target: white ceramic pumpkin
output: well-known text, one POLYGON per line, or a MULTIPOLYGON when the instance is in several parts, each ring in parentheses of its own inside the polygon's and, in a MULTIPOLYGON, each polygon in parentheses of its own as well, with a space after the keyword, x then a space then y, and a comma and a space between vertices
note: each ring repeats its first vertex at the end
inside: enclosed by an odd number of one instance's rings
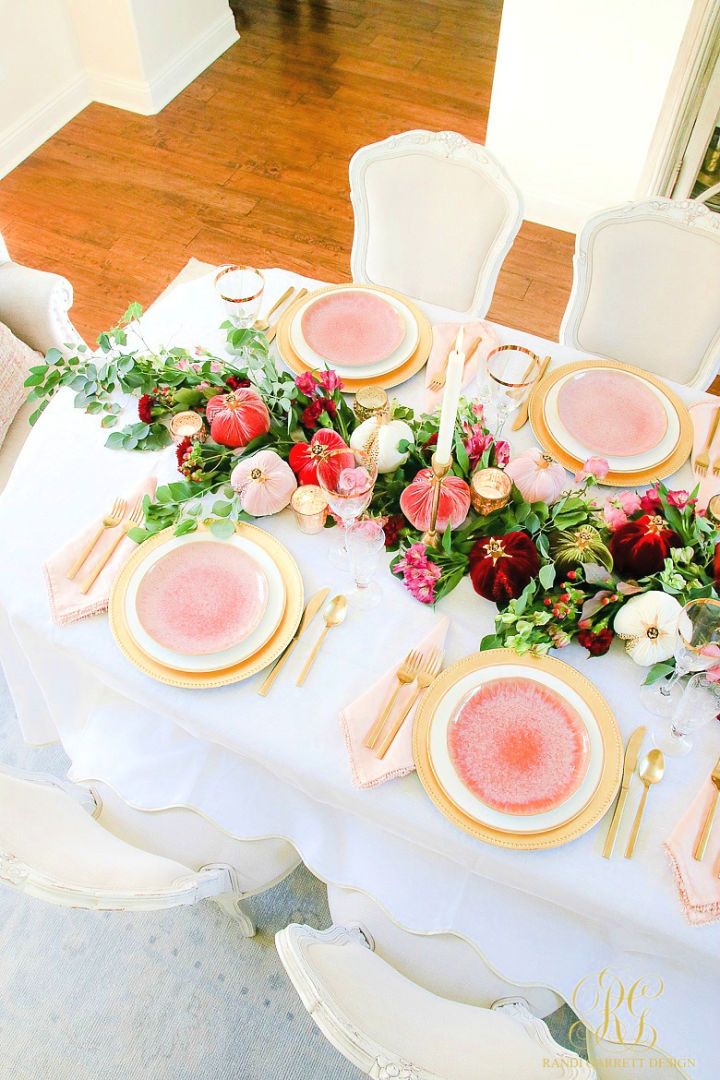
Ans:
POLYGON ((233 470, 230 479, 231 484, 239 496, 242 509, 247 513, 256 517, 274 514, 288 506, 297 487, 297 481, 291 467, 274 450, 261 450, 240 461, 233 470))
POLYGON ((676 598, 659 590, 654 590, 631 597, 614 618, 614 632, 626 642, 626 651, 638 665, 646 667, 668 659, 673 655, 679 618, 682 612, 682 607, 676 598))
POLYGON ((504 471, 511 478, 525 500, 529 502, 541 501, 550 504, 556 501, 567 486, 567 475, 563 466, 537 448, 531 448, 510 461, 504 471))
POLYGON ((415 441, 412 430, 406 422, 400 419, 386 419, 371 417, 360 424, 353 432, 350 439, 350 446, 354 449, 367 449, 377 434, 378 442, 378 473, 385 474, 394 472, 407 461, 409 453, 398 450, 399 443, 404 440, 411 444, 415 441))

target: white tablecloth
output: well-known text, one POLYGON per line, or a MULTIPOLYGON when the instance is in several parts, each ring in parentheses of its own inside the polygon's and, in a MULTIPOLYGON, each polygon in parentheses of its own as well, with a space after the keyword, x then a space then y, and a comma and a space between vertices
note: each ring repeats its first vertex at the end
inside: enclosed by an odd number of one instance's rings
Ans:
MULTIPOLYGON (((320 661, 303 689, 293 683, 313 638, 301 644, 266 700, 254 693, 261 676, 239 685, 201 693, 174 689, 154 682, 132 667, 115 646, 105 617, 58 628, 50 621, 42 562, 116 494, 152 472, 164 480, 176 476, 173 448, 154 455, 105 450, 98 420, 73 409, 70 393, 58 395, 28 440, 0 504, 0 636, 3 663, 27 740, 38 744, 60 738, 72 760, 74 777, 104 779, 135 805, 148 809, 183 804, 198 808, 239 837, 284 836, 294 843, 308 866, 325 880, 366 890, 404 927, 420 931, 452 930, 470 939, 508 980, 549 984, 571 1002, 576 982, 607 967, 629 979, 663 977, 665 992, 648 1006, 663 1049, 681 1059, 697 1059, 687 1076, 712 1077, 720 979, 720 924, 694 928, 686 923, 661 844, 720 751, 720 727, 705 728, 691 757, 671 763, 665 781, 653 791, 639 848, 633 861, 600 858, 606 823, 563 849, 525 854, 489 847, 454 828, 431 804, 415 775, 371 790, 354 789, 338 719, 339 709, 425 634, 435 614, 415 602, 389 574, 382 579, 387 604, 352 618, 328 638, 320 661)), ((207 277, 178 286, 155 304, 144 320, 144 335, 155 342, 220 347, 223 336, 213 331, 222 318, 207 277)), ((576 645, 563 650, 561 658, 587 672, 616 711, 623 737, 644 720, 637 693, 644 675, 615 644, 607 657, 589 660, 576 645)), ((261 523, 290 547, 302 571, 307 595, 325 584, 341 590, 348 581, 326 561, 333 532, 310 538, 299 534, 289 511, 261 523)), ((475 595, 467 579, 439 606, 452 620, 446 649, 448 663, 474 650, 493 624, 494 607, 475 595)), ((560 364, 579 357, 576 351, 498 326, 500 340, 522 343, 560 364)), ((422 375, 396 390, 400 401, 422 408, 422 375)), ((268 272, 269 300, 292 282, 317 283, 280 271, 268 272)), ((528 425, 511 438, 515 451, 534 443, 528 425)), ((688 465, 673 486, 693 486, 688 465)), ((434 310, 434 320, 453 315, 434 310)), ((680 390, 686 401, 700 396, 680 390)))

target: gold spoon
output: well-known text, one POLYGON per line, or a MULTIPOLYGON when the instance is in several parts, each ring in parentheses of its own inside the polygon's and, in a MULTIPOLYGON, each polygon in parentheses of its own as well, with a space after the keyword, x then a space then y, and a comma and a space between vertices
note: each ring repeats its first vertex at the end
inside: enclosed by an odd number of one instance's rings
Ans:
POLYGON ((272 306, 268 311, 264 317, 256 319, 252 327, 255 331, 266 332, 269 328, 269 318, 288 298, 295 290, 295 286, 289 286, 280 297, 272 306))
POLYGON ((638 768, 638 774, 644 786, 643 793, 636 814, 625 852, 625 858, 631 858, 634 852, 638 834, 650 786, 660 781, 663 777, 665 769, 665 762, 663 752, 658 749, 651 749, 643 759, 638 768))
POLYGON ((326 635, 331 628, 340 625, 346 617, 348 604, 345 595, 336 595, 328 604, 323 613, 325 625, 322 629, 312 650, 307 659, 303 668, 296 681, 296 686, 302 686, 315 660, 326 635))

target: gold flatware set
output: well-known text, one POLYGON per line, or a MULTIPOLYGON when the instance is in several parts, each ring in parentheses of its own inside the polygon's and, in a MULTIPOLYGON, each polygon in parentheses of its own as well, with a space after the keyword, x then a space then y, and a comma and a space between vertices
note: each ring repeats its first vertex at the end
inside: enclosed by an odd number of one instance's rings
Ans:
POLYGON ((405 720, 421 694, 427 691, 439 674, 442 666, 443 655, 441 651, 433 649, 426 656, 419 650, 412 650, 400 664, 395 673, 396 684, 367 734, 363 744, 373 751, 379 760, 384 758, 398 734, 405 720), (403 687, 415 684, 411 693, 388 726, 395 705, 403 687))
MULTIPOLYGON (((720 406, 715 408, 704 446, 693 462, 693 469, 696 475, 702 478, 706 477, 710 466, 710 454, 720 422, 720 406)), ((715 476, 720 476, 720 453, 714 457, 712 464, 712 474, 715 476)))
POLYGON ((142 498, 137 499, 130 514, 126 516, 127 504, 126 499, 116 498, 110 511, 102 520, 101 524, 66 573, 67 579, 74 580, 94 549, 106 530, 119 530, 112 542, 95 565, 80 587, 80 592, 86 595, 130 529, 142 525, 144 517, 142 503, 142 498))
POLYGON ((324 625, 296 681, 297 686, 303 685, 313 665, 325 638, 329 631, 343 622, 347 614, 348 603, 345 595, 339 594, 334 597, 327 605, 323 613, 324 625))
POLYGON ((650 787, 662 780, 665 770, 665 763, 664 756, 661 750, 653 747, 644 757, 638 765, 638 775, 643 784, 643 791, 638 805, 625 852, 625 859, 633 856, 641 823, 645 808, 650 787))
POLYGON ((628 741, 625 752, 621 784, 613 815, 602 852, 604 858, 610 858, 613 852, 618 831, 629 793, 632 777, 635 771, 641 745, 646 733, 646 726, 640 726, 633 732, 628 741))
POLYGON ((696 861, 702 861, 705 855, 709 839, 712 829, 720 796, 720 759, 718 759, 712 772, 710 778, 714 787, 712 800, 706 814, 703 825, 698 836, 694 850, 693 856, 696 861))
MULTIPOLYGON (((516 431, 522 428, 528 420, 529 394, 520 405, 516 412, 512 426, 512 430, 516 431)), ((551 357, 547 356, 541 361, 534 387, 538 385, 544 376, 551 361, 551 357)), ((530 374, 532 367, 530 367, 526 376, 530 374)))
POLYGON ((308 292, 308 288, 302 288, 298 290, 292 285, 282 295, 269 310, 265 317, 258 318, 252 328, 266 333, 268 344, 271 344, 275 339, 280 316, 275 321, 271 326, 269 322, 270 316, 272 315, 289 300, 294 303, 306 296, 308 292))
POLYGON ((305 606, 302 618, 293 637, 273 666, 263 682, 256 692, 261 696, 266 696, 277 677, 302 636, 325 602, 330 591, 329 588, 323 588, 312 595, 305 606))
POLYGON ((665 771, 665 759, 661 750, 653 748, 639 760, 641 746, 646 733, 646 726, 640 726, 631 735, 626 745, 621 783, 620 789, 602 853, 604 858, 610 858, 613 852, 619 828, 629 795, 632 778, 636 773, 643 785, 641 797, 638 803, 625 850, 625 858, 633 858, 650 788, 662 779, 665 771))

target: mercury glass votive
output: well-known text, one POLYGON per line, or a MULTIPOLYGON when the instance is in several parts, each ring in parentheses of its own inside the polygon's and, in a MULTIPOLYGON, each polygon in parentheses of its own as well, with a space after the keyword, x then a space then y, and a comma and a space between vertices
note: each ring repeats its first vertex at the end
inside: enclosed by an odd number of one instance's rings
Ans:
POLYGON ((328 511, 328 504, 326 496, 322 489, 316 485, 304 485, 297 488, 292 497, 291 504, 299 530, 304 533, 310 535, 318 533, 324 529, 328 511))
POLYGON ((202 418, 195 411, 186 411, 174 415, 171 421, 170 426, 171 433, 175 442, 179 442, 185 438, 202 438, 204 435, 204 424, 202 418))
POLYGON ((503 507, 509 502, 512 489, 512 481, 503 470, 496 468, 487 468, 476 471, 472 476, 470 482, 472 507, 480 514, 486 516, 503 507))
POLYGON ((720 525, 720 495, 714 495, 709 501, 707 505, 707 514, 716 525, 720 525))
POLYGON ((360 423, 372 417, 389 414, 389 400, 386 391, 379 387, 368 386, 358 389, 353 404, 353 410, 360 423))

